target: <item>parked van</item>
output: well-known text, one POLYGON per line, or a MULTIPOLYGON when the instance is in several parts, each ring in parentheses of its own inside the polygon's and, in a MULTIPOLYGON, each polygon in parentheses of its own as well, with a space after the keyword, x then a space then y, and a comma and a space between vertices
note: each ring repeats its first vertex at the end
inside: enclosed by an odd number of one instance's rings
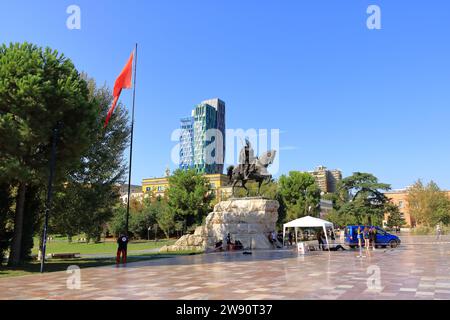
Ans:
MULTIPOLYGON (((389 246, 393 248, 397 247, 401 242, 398 236, 390 234, 383 229, 379 227, 375 227, 376 231, 376 240, 375 245, 376 247, 380 246, 385 247, 389 246)), ((354 225, 350 225, 345 228, 345 244, 353 248, 358 246, 357 230, 359 226, 362 232, 366 226, 360 225, 362 226, 354 225)), ((364 246, 364 240, 362 240, 362 246, 364 246)))

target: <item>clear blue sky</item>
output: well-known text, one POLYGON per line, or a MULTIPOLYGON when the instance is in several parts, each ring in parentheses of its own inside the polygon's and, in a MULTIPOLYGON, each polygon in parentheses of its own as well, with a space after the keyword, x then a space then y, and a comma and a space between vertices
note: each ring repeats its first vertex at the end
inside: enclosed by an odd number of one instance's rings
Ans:
MULTIPOLYGON (((295 1, 234 0, 148 1, 55 0, 42 1, 2 0, 0 6, 0 42, 27 41, 57 49, 72 59, 79 70, 86 72, 101 84, 106 82, 111 87, 133 48, 135 41, 139 43, 133 183, 140 184, 142 178, 162 175, 170 160, 170 152, 175 143, 170 140, 171 132, 179 126, 179 118, 187 116, 194 105, 205 99, 219 97, 227 103, 227 128, 275 128, 281 130, 280 174, 293 170, 309 170, 320 164, 333 168, 341 168, 346 177, 355 171, 370 172, 395 188, 407 186, 417 179, 434 180, 443 188, 450 189, 450 36, 450 2, 446 0, 413 1, 409 0, 295 1), (382 30, 368 30, 366 26, 366 10, 369 4, 378 4, 382 11, 382 30), (81 9, 81 30, 66 29, 66 7, 76 3, 81 9)), ((128 91, 122 94, 122 101, 130 106, 132 94, 128 91)))

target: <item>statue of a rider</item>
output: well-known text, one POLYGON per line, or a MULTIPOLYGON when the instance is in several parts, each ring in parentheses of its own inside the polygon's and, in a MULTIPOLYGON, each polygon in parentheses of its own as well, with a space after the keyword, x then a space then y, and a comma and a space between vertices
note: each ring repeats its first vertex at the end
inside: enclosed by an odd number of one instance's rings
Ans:
POLYGON ((243 165, 244 173, 244 180, 248 180, 250 175, 252 172, 254 165, 255 160, 254 151, 248 138, 247 136, 245 139, 245 145, 241 150, 240 155, 240 159, 239 163, 243 165))

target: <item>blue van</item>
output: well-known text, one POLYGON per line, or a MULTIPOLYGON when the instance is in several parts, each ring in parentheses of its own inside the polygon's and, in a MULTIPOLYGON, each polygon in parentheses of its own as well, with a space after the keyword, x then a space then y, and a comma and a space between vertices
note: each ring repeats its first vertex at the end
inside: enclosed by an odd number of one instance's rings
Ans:
MULTIPOLYGON (((376 232, 376 240, 375 245, 376 247, 380 246, 385 247, 389 246, 392 248, 394 248, 401 244, 400 238, 395 235, 389 233, 379 227, 375 226, 376 232)), ((354 225, 350 225, 345 228, 345 244, 353 248, 358 246, 357 230, 359 226, 363 231, 365 226, 361 225, 362 226, 354 225)), ((362 241, 362 246, 364 246, 364 238, 362 241)))

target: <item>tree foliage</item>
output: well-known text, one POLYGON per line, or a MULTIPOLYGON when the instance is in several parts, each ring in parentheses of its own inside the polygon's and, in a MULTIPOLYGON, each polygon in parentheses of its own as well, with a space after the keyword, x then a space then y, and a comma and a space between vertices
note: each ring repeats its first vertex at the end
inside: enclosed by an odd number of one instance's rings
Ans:
POLYGON ((334 208, 334 212, 326 217, 341 225, 360 223, 365 224, 374 224, 381 225, 385 213, 391 210, 389 200, 382 191, 390 190, 390 184, 380 183, 376 177, 369 173, 364 173, 356 172, 351 176, 344 178, 338 185, 338 189, 334 197, 332 197, 334 208))
POLYGON ((279 180, 279 193, 281 201, 286 208, 286 219, 291 220, 308 215, 317 215, 320 202, 320 190, 315 181, 314 177, 307 173, 295 171, 291 171, 288 176, 282 175, 279 180))
POLYGON ((6 251, 9 247, 12 236, 12 231, 9 225, 11 224, 13 212, 12 212, 11 208, 13 201, 12 192, 11 188, 9 184, 4 183, 0 185, 0 265, 2 264, 6 251))
POLYGON ((164 200, 158 200, 153 203, 153 207, 155 211, 155 217, 158 224, 161 229, 164 233, 167 239, 169 239, 171 230, 175 231, 175 212, 169 207, 168 203, 164 200))
POLYGON ((421 180, 418 180, 413 186, 409 188, 407 198, 410 213, 414 218, 418 224, 422 224, 429 227, 434 226, 440 223, 447 225, 450 223, 450 200, 446 194, 439 188, 435 182, 431 181, 428 185, 424 185, 421 180))
POLYGON ((123 156, 124 151, 128 144, 130 129, 128 125, 128 112, 120 105, 113 115, 107 127, 103 129, 103 123, 113 98, 109 89, 105 86, 97 88, 93 79, 87 79, 89 91, 89 97, 98 107, 98 111, 95 124, 90 129, 90 134, 93 139, 86 152, 81 155, 77 167, 70 171, 65 181, 59 185, 56 201, 55 214, 51 223, 55 231, 69 236, 84 232, 88 239, 94 239, 99 240, 101 234, 105 228, 106 224, 113 216, 113 208, 119 200, 119 190, 118 185, 122 184, 126 170, 126 166, 123 156))
POLYGON ((7 45, 0 45, 0 183, 7 183, 18 190, 15 201, 14 232, 11 246, 10 263, 17 264, 21 262, 22 242, 25 223, 30 223, 32 217, 23 216, 31 211, 25 212, 28 186, 45 187, 49 172, 49 163, 53 130, 61 123, 57 152, 56 181, 64 178, 67 172, 77 165, 80 157, 91 143, 91 128, 95 123, 97 111, 96 105, 89 97, 89 91, 86 82, 75 68, 72 62, 63 55, 49 48, 44 49, 28 43, 7 45))
POLYGON ((183 170, 176 170, 170 178, 169 176, 169 188, 167 191, 168 203, 177 221, 185 221, 185 228, 193 225, 197 225, 201 224, 204 217, 208 214, 211 207, 211 202, 214 198, 208 179, 202 175, 198 174, 193 170, 181 171, 183 170))
POLYGON ((406 222, 404 218, 403 218, 398 206, 393 204, 389 204, 387 207, 388 209, 387 213, 389 214, 387 221, 387 226, 391 228, 396 227, 401 227, 406 224, 406 222))

